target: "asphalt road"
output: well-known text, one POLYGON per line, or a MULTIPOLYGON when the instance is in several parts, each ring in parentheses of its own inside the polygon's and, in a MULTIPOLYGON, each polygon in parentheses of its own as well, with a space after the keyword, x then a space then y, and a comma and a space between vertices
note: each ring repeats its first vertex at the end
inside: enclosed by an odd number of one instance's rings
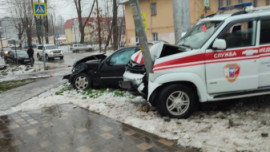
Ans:
MULTIPOLYGON (((72 66, 74 63, 75 62, 78 60, 91 55, 96 54, 99 52, 94 52, 80 53, 76 53, 66 52, 64 55, 64 59, 62 60, 59 59, 61 58, 55 58, 54 60, 46 61, 49 63, 62 64, 68 66, 72 66)), ((35 54, 35 61, 38 62, 44 62, 42 61, 38 61, 37 57, 36 56, 35 54)))

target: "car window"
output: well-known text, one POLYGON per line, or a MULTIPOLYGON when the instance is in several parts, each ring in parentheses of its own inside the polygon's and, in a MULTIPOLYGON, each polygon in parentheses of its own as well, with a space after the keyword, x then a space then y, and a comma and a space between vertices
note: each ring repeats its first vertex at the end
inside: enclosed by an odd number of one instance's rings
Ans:
POLYGON ((39 50, 43 49, 43 46, 38 46, 38 49, 41 49, 39 50))
POLYGON ((49 46, 45 46, 46 50, 54 49, 58 49, 58 47, 53 45, 49 46))
POLYGON ((111 59, 110 60, 110 65, 116 65, 127 64, 129 61, 132 55, 135 53, 136 49, 137 48, 126 48, 128 49, 123 49, 123 50, 116 53, 112 55, 111 59))
POLYGON ((224 39, 226 41, 227 47, 228 49, 233 48, 241 47, 254 46, 256 41, 256 21, 245 21, 247 22, 242 22, 231 25, 226 32, 219 36, 220 39, 224 39))
POLYGON ((269 44, 270 42, 270 19, 266 19, 268 20, 261 20, 261 33, 260 40, 260 44, 269 44))

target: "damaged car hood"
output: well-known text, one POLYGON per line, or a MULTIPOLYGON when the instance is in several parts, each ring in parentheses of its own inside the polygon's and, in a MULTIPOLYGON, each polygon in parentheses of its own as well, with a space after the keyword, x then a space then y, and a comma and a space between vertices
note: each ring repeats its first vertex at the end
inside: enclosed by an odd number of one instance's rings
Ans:
POLYGON ((97 55, 92 55, 81 59, 75 62, 73 66, 74 67, 81 63, 84 63, 90 61, 95 61, 100 62, 106 58, 107 56, 103 54, 95 54, 97 55))

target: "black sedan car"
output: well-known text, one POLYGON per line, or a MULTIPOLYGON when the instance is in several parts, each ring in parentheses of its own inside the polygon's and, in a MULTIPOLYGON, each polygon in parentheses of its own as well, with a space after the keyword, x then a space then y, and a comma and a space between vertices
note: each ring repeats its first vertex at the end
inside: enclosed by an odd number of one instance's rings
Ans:
POLYGON ((98 54, 86 57, 74 63, 72 70, 72 74, 64 76, 64 79, 68 79, 75 89, 84 90, 90 87, 95 86, 118 87, 120 82, 123 80, 123 74, 125 70, 125 67, 134 53, 140 50, 140 48, 138 47, 125 47, 127 48, 122 48, 116 51, 111 55, 107 57, 106 55, 102 54, 98 54))
POLYGON ((12 50, 8 51, 7 55, 4 56, 5 63, 7 64, 12 63, 10 64, 15 63, 27 65, 25 64, 31 64, 31 61, 26 51, 24 50, 12 50))

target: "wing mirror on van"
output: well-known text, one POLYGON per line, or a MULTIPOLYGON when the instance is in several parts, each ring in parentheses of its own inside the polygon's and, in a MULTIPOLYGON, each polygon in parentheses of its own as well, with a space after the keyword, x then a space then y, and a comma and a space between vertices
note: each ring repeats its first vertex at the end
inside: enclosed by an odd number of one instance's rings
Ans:
POLYGON ((217 39, 219 38, 215 39, 214 44, 213 42, 212 48, 218 50, 225 50, 227 47, 226 41, 223 39, 217 39))

